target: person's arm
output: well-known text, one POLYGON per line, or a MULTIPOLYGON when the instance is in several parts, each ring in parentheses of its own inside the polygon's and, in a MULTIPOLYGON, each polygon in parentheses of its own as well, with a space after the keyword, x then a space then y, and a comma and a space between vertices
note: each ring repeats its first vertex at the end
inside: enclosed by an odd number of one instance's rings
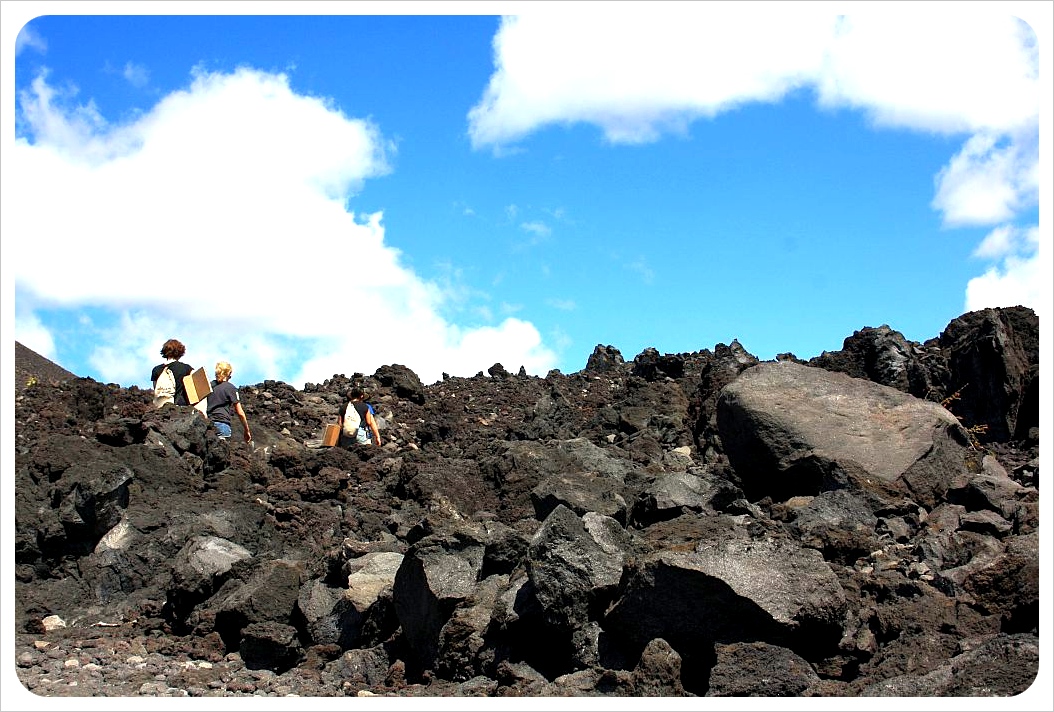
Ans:
POLYGON ((373 413, 367 408, 366 417, 366 422, 373 435, 375 445, 379 447, 381 446, 381 440, 379 431, 373 413))
POLYGON ((245 442, 249 442, 253 439, 248 424, 246 415, 240 401, 235 403, 235 411, 242 424, 244 432, 244 438, 245 442))

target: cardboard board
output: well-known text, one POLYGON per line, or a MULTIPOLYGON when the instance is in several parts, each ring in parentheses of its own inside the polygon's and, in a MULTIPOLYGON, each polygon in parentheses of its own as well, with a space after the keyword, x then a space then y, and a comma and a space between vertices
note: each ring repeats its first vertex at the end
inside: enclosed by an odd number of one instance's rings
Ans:
POLYGON ((326 425, 322 440, 322 446, 335 446, 339 443, 340 427, 336 424, 330 424, 326 425))
POLYGON ((211 393, 211 386, 204 368, 199 368, 183 378, 183 383, 187 393, 189 404, 195 405, 211 393))

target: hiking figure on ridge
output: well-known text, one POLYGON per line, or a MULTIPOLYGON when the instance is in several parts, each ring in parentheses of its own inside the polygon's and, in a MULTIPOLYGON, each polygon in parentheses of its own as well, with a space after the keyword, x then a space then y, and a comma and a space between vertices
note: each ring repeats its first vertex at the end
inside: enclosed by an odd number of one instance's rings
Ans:
POLYGON ((366 402, 367 394, 361 387, 353 387, 347 393, 347 401, 338 414, 338 421, 341 431, 339 444, 345 447, 353 443, 360 444, 368 444, 371 439, 377 447, 381 447, 381 438, 377 421, 374 415, 373 408, 366 402))
POLYGON ((212 383, 212 391, 207 397, 206 413, 210 422, 216 429, 219 437, 226 440, 230 438, 232 433, 231 424, 231 412, 232 408, 242 424, 245 442, 251 442, 252 436, 242 404, 237 389, 230 381, 232 370, 230 363, 225 361, 218 361, 215 367, 215 379, 212 383))
POLYGON ((158 408, 167 403, 184 406, 190 405, 184 384, 182 379, 191 374, 194 368, 180 361, 186 350, 184 344, 175 338, 166 341, 159 352, 167 361, 154 367, 151 374, 151 380, 153 384, 153 405, 158 408))

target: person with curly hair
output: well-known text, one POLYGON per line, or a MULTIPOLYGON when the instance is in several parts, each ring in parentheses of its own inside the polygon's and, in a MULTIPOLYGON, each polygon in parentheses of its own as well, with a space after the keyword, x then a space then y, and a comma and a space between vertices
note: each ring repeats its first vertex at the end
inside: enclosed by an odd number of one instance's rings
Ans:
POLYGON ((175 338, 166 341, 159 352, 167 361, 154 367, 151 374, 151 380, 154 392, 154 406, 159 407, 167 403, 184 406, 190 405, 187 393, 182 379, 193 372, 193 367, 180 361, 186 350, 184 344, 175 338))

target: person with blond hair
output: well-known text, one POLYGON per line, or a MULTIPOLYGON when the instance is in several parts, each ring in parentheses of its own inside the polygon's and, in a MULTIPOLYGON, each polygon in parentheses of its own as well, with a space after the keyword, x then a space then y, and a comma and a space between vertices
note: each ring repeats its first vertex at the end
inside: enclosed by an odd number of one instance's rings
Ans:
POLYGON ((233 371, 231 364, 226 361, 218 361, 215 367, 215 380, 211 383, 212 391, 207 398, 206 414, 210 422, 215 428, 220 439, 229 439, 232 433, 231 422, 231 416, 232 410, 238 416, 243 428, 245 442, 250 442, 252 438, 246 415, 242 406, 237 388, 229 381, 233 371))

